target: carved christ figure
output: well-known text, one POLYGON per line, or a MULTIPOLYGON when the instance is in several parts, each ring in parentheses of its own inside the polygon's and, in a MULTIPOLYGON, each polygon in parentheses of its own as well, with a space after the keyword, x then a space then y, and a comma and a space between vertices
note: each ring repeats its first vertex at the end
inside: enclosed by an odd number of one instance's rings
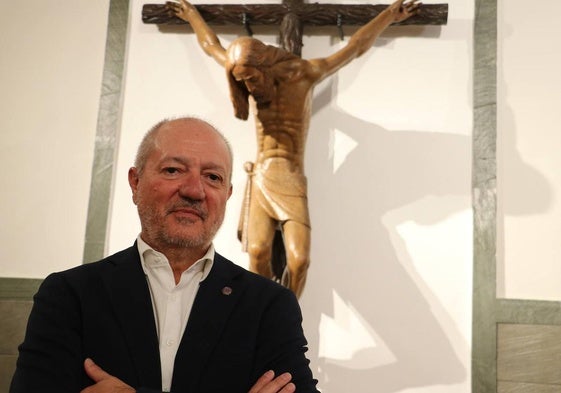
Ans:
POLYGON ((236 118, 247 120, 250 110, 255 118, 257 138, 257 156, 254 163, 246 163, 245 168, 249 176, 245 199, 240 219, 239 237, 250 258, 250 270, 278 281, 289 288, 299 297, 304 289, 310 257, 311 228, 307 200, 307 182, 304 172, 304 154, 311 113, 312 95, 314 86, 371 48, 376 38, 392 23, 400 22, 417 13, 421 3, 414 1, 397 0, 351 36, 346 46, 329 56, 315 59, 304 59, 283 49, 272 46, 250 37, 242 37, 235 39, 227 49, 223 47, 214 31, 210 28, 193 5, 184 0, 177 3, 168 1, 167 6, 179 17, 191 25, 203 50, 225 68, 236 118), (274 260, 273 245, 278 233, 282 233, 284 256, 281 267, 274 260))

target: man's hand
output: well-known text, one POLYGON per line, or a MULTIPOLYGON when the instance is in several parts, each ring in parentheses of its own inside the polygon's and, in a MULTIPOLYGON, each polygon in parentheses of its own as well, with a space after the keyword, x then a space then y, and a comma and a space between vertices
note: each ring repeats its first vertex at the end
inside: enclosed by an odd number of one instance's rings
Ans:
POLYGON ((96 384, 87 387, 79 393, 134 393, 137 391, 117 378, 112 376, 95 364, 92 360, 88 358, 84 362, 84 368, 87 374, 96 384))
POLYGON ((286 373, 282 374, 275 378, 275 373, 271 370, 263 374, 257 381, 248 393, 292 393, 296 391, 296 387, 291 381, 290 383, 292 377, 290 373, 286 373))

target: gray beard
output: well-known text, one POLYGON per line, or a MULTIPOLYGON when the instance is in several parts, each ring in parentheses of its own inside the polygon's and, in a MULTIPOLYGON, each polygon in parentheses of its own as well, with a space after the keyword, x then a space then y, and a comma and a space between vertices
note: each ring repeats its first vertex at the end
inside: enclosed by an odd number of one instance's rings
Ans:
POLYGON ((202 232, 195 236, 186 237, 182 236, 173 236, 168 233, 165 229, 161 228, 156 232, 156 238, 159 243, 167 245, 172 247, 185 248, 194 248, 199 247, 211 242, 218 229, 214 230, 214 225, 209 232, 202 232))
MULTIPOLYGON (((222 219, 219 218, 208 229, 195 235, 186 236, 180 235, 172 235, 165 229, 163 225, 156 225, 158 229, 154 229, 153 220, 148 218, 148 223, 145 228, 147 233, 157 244, 174 248, 196 248, 209 245, 218 231, 222 223, 222 219)), ((187 225, 192 221, 187 219, 177 219, 187 225)))
MULTIPOLYGON (((210 244, 220 227, 224 218, 223 214, 216 217, 211 226, 198 233, 188 235, 173 234, 168 231, 165 224, 165 217, 161 217, 151 209, 143 204, 139 199, 137 207, 139 216, 143 217, 142 224, 142 228, 152 241, 157 243, 152 246, 176 248, 196 248, 206 246, 210 244)), ((194 208, 199 211, 204 220, 208 220, 208 214, 200 208, 199 204, 187 200, 183 200, 170 207, 170 209, 182 206, 194 208)), ((192 219, 184 218, 176 218, 178 223, 187 226, 193 223, 192 219)))

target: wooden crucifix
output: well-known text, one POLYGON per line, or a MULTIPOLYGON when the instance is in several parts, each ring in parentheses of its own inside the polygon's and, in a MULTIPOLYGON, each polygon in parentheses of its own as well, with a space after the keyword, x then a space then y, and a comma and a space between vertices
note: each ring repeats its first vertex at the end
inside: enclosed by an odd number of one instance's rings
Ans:
POLYGON ((287 0, 278 5, 193 5, 185 0, 159 5, 146 4, 143 9, 143 22, 173 24, 186 22, 190 24, 202 49, 226 69, 231 98, 236 117, 246 121, 251 110, 255 120, 258 146, 256 161, 244 164, 248 179, 237 235, 250 258, 250 270, 280 282, 300 297, 304 288, 310 259, 311 226, 307 198, 307 181, 304 171, 304 152, 310 121, 313 88, 320 82, 371 48, 374 41, 385 28, 392 24, 446 24, 447 5, 422 5, 415 0, 397 0, 389 6, 306 4, 301 0, 287 0), (362 25, 349 39, 345 46, 329 56, 308 60, 301 58, 303 25, 324 26, 362 25), (251 36, 251 25, 280 25, 282 48, 265 44, 251 36), (223 47, 210 25, 242 24, 250 35, 235 39, 227 48, 223 47))

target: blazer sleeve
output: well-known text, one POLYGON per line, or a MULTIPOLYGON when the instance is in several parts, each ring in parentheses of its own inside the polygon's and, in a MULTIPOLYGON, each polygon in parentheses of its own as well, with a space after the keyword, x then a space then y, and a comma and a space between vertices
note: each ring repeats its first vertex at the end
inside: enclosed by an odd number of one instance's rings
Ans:
POLYGON ((51 393, 77 393, 88 384, 88 379, 83 369, 80 313, 77 298, 60 274, 52 274, 44 280, 37 293, 34 297, 34 303, 28 321, 27 329, 23 343, 19 347, 19 355, 9 393, 34 393, 38 392, 51 393))
POLYGON ((309 361, 306 356, 307 349, 307 342, 302 327, 302 313, 296 297, 291 291, 283 288, 272 301, 262 317, 256 356, 256 364, 264 366, 257 370, 254 380, 270 369, 274 370, 277 376, 285 372, 290 372, 298 393, 318 393, 316 386, 317 382, 314 378, 309 366, 309 361))

